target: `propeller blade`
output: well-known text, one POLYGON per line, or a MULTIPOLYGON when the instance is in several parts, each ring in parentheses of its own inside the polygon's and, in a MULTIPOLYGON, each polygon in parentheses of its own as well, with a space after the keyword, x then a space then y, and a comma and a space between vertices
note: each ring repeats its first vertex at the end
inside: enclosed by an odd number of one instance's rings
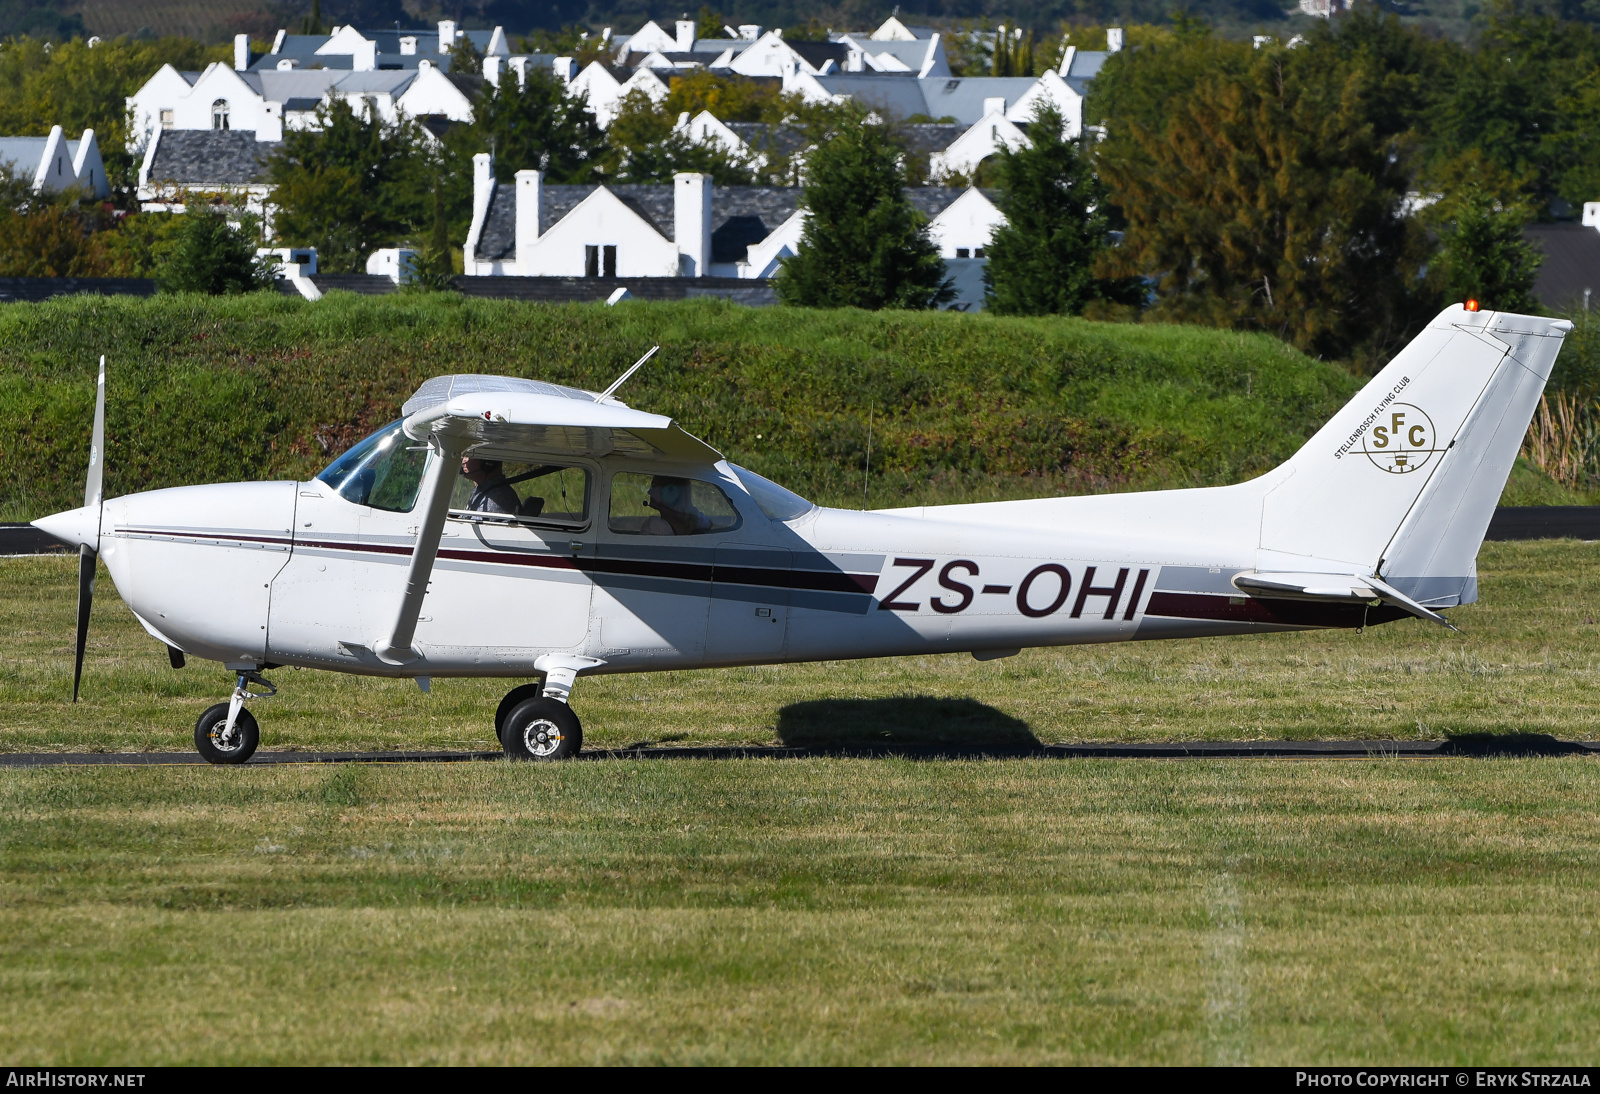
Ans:
MULTIPOLYGON (((78 603, 73 694, 72 700, 75 704, 78 699, 97 569, 97 549, 81 543, 79 563, 78 603)), ((106 385, 105 380, 105 358, 102 354, 99 365, 90 458, 85 491, 85 507, 99 508, 102 504, 103 490, 106 385)))
POLYGON ((72 700, 75 704, 78 699, 97 569, 97 552, 86 544, 80 546, 77 619, 73 695, 72 700))
POLYGON ((97 506, 102 502, 104 453, 106 381, 105 372, 105 356, 100 357, 92 438, 92 444, 85 493, 84 507, 97 506))

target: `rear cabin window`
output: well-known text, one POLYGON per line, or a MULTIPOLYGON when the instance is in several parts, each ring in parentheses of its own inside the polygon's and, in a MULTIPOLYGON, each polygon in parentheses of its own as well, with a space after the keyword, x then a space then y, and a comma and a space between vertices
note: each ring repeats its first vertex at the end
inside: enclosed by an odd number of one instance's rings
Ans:
POLYGON ((456 482, 451 499, 451 514, 459 518, 530 521, 539 523, 582 524, 588 517, 589 472, 581 467, 511 461, 481 460, 472 457, 456 482))
POLYGON ((730 531, 739 527, 741 521, 737 510, 723 491, 713 483, 673 476, 620 473, 612 478, 608 527, 613 533, 650 536, 688 536, 730 531))

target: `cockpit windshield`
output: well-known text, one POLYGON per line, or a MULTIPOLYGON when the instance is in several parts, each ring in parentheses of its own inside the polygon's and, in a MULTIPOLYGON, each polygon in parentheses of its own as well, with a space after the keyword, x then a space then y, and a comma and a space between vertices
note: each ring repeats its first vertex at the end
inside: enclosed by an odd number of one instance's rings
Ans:
POLYGON ((429 455, 428 447, 412 443, 402 430, 403 421, 396 421, 359 442, 329 465, 317 478, 353 503, 394 512, 410 512, 415 506, 429 455))
POLYGON ((730 463, 730 467, 748 491, 760 510, 772 520, 789 521, 807 514, 815 507, 812 502, 749 470, 730 463))

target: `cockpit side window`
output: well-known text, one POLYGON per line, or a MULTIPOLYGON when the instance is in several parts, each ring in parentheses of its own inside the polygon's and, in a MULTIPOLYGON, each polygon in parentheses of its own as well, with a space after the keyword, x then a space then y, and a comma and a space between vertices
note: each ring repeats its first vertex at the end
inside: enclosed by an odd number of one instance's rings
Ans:
POLYGON ((451 512, 458 519, 487 519, 504 522, 524 522, 578 525, 587 522, 590 474, 583 467, 483 458, 470 456, 465 457, 452 493, 451 512))
POLYGON ((619 473, 612 478, 608 526, 613 533, 655 536, 688 536, 730 531, 740 527, 740 515, 726 494, 716 484, 677 476, 619 473))
POLYGON ((340 496, 353 503, 392 512, 409 512, 415 507, 430 453, 427 446, 414 443, 402 432, 402 422, 397 421, 361 441, 337 459, 318 476, 318 480, 334 488, 340 496))

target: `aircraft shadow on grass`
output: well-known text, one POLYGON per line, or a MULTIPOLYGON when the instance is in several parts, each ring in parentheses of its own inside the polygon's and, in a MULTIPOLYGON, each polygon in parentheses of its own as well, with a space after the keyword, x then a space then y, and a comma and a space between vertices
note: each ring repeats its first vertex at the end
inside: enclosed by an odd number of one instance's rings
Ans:
POLYGON ((828 750, 946 750, 965 753, 1000 752, 1010 753, 1034 751, 1044 747, 1025 722, 973 699, 910 696, 878 699, 826 699, 793 703, 779 710, 776 733, 783 745, 828 750))
POLYGON ((1588 749, 1575 742, 1564 741, 1547 734, 1516 733, 1504 734, 1482 733, 1449 736, 1440 750, 1440 754, 1460 756, 1554 756, 1587 753, 1588 749))

